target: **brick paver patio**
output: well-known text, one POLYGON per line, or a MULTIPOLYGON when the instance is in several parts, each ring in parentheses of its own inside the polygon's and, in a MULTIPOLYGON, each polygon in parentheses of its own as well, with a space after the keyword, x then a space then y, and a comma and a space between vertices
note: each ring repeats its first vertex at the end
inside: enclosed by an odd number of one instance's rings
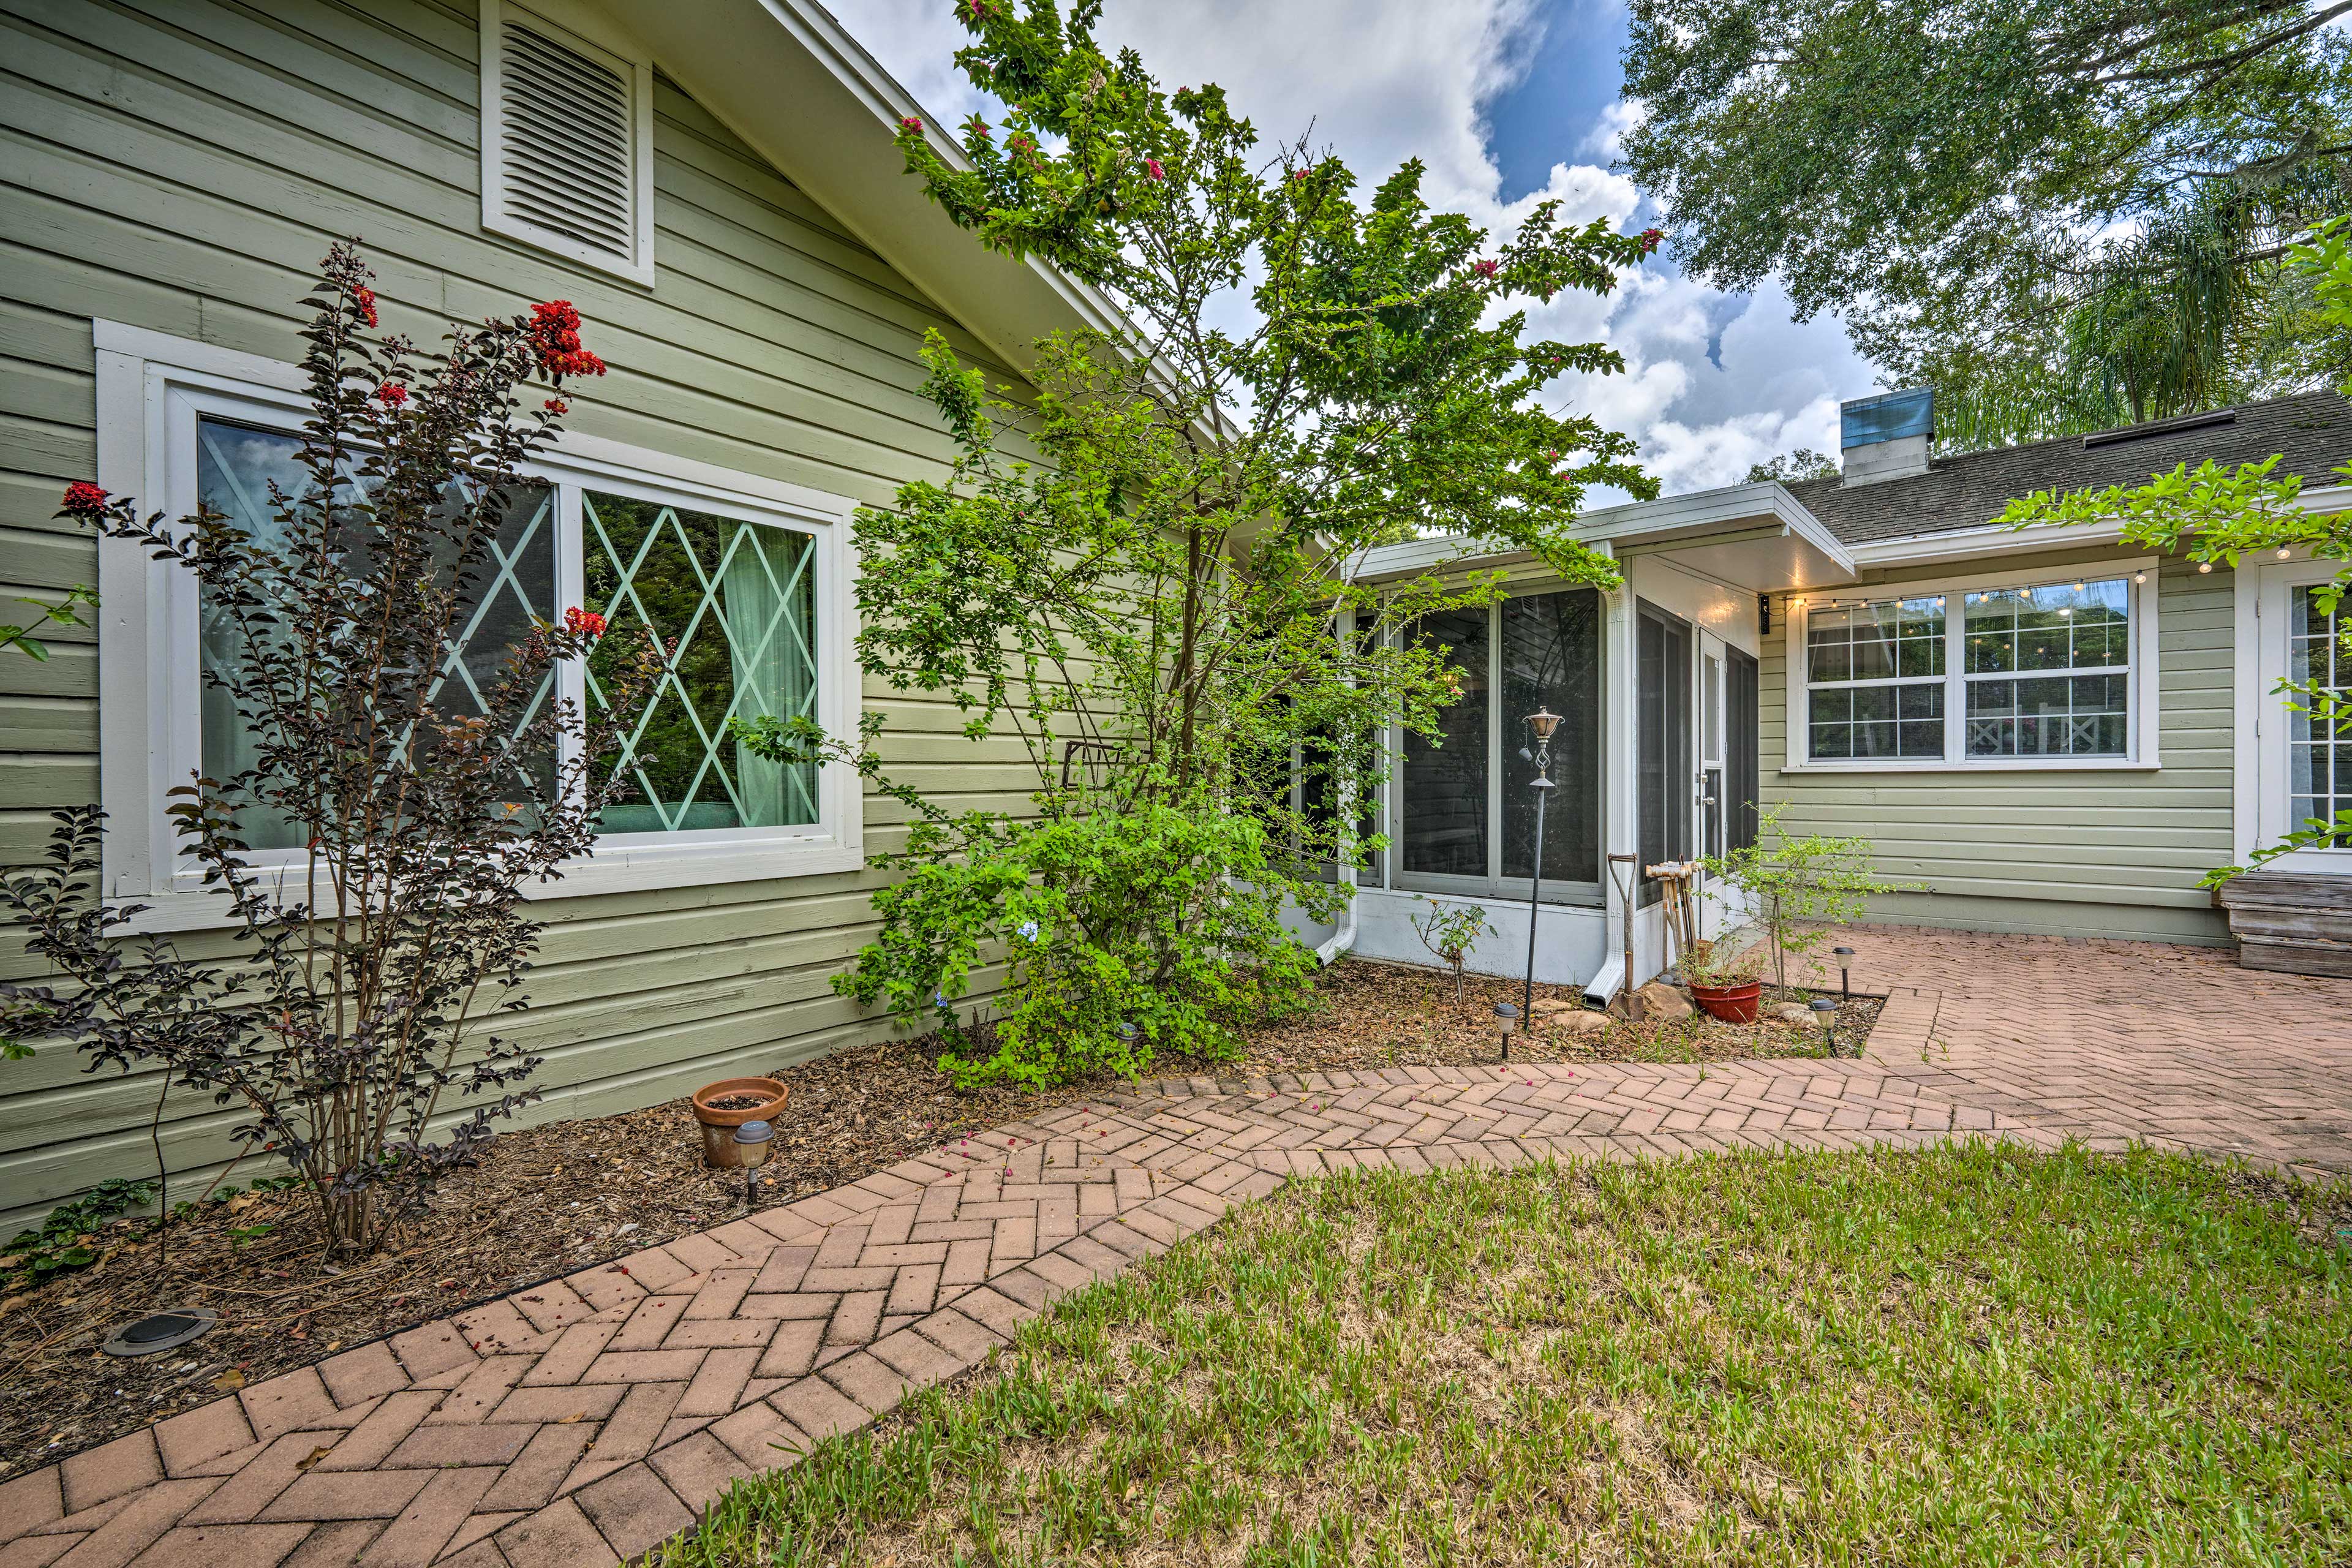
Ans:
POLYGON ((998 1130, 825 1194, 772 1209, 352 1351, 0 1486, 0 1567, 289 1568, 444 1563, 467 1568, 573 1568, 636 1554, 685 1525, 737 1477, 789 1461, 788 1450, 868 1423, 912 1389, 965 1371, 1048 1302, 1212 1224, 1228 1205, 1270 1193, 1289 1176, 1352 1165, 1510 1165, 1555 1154, 1618 1158, 1751 1146, 1906 1144, 1971 1133, 2052 1146, 2070 1135, 2116 1147, 2132 1139, 2248 1158, 2309 1174, 2352 1170, 2352 984, 2242 972, 2222 953, 2159 946, 1878 930, 1854 935, 1856 984, 1891 994, 1865 1059, 1674 1067, 1496 1067, 1334 1074, 1255 1082, 1167 1079, 998 1130))

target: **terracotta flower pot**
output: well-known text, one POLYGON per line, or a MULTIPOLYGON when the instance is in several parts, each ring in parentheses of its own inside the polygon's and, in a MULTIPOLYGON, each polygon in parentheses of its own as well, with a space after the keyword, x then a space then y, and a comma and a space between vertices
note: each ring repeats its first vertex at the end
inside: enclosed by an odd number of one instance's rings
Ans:
POLYGON ((766 1078, 739 1078, 717 1081, 696 1091, 691 1098, 692 1108, 702 1132, 706 1165, 714 1169, 740 1168, 758 1163, 767 1152, 769 1145, 757 1145, 756 1150, 735 1142, 733 1130, 752 1120, 773 1121, 787 1103, 789 1091, 780 1081, 766 1078), (711 1102, 744 1095, 757 1095, 761 1103, 735 1109, 716 1109, 711 1102))
POLYGON ((1736 984, 1717 986, 1690 984, 1688 988, 1695 1002, 1707 1014, 1722 1021, 1743 1025, 1756 1022, 1760 1013, 1761 979, 1752 979, 1736 984))

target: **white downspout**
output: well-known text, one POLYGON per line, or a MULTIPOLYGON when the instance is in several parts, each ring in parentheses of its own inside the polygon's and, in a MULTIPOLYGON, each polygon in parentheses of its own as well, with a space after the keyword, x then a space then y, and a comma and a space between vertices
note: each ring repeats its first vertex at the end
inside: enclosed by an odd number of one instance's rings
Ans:
MULTIPOLYGON (((1352 893, 1346 904, 1340 925, 1335 934, 1314 950, 1319 966, 1327 967, 1352 947, 1358 934, 1357 898, 1352 893)), ((1351 889, 1358 889, 1355 868, 1347 868, 1347 882, 1351 889)))

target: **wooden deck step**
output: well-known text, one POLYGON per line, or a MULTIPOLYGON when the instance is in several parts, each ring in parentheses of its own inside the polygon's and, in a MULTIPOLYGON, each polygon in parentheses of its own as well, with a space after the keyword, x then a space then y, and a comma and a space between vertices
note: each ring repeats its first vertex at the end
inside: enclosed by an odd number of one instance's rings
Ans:
POLYGON ((2240 943, 2240 963, 2246 968, 2324 976, 2352 977, 2352 875, 2254 871, 2223 882, 2216 895, 2240 943))

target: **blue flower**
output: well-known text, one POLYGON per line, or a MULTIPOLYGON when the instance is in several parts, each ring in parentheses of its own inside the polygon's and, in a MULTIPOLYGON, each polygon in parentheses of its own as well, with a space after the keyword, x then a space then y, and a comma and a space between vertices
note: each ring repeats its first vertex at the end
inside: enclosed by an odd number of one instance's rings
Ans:
POLYGON ((1020 935, 1025 940, 1033 942, 1037 939, 1039 932, 1038 923, 1034 920, 1024 921, 1017 929, 1020 935))

